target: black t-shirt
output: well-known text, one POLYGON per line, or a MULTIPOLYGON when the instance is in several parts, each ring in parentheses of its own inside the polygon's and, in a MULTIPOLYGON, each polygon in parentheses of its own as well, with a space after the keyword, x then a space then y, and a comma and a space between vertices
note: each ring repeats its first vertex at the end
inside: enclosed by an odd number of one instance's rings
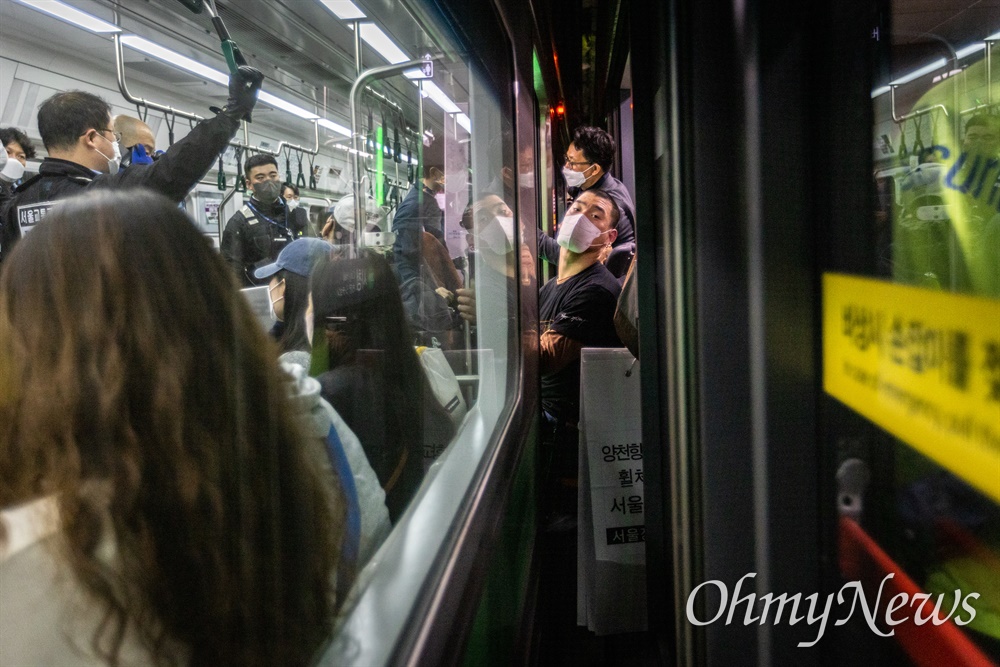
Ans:
MULTIPOLYGON (((595 264, 560 284, 555 278, 544 285, 540 292, 540 325, 542 333, 549 330, 582 343, 583 347, 622 347, 614 326, 613 318, 621 287, 617 280, 602 263, 595 264)), ((557 372, 545 374, 541 377, 542 405, 544 410, 559 419, 576 424, 579 414, 580 364, 577 360, 557 372)))

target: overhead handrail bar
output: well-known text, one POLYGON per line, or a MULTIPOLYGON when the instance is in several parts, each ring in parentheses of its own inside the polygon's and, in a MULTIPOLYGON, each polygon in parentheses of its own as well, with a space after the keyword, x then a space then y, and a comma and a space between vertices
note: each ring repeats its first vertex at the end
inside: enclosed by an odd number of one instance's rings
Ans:
POLYGON ((361 144, 363 137, 359 127, 358 109, 360 94, 368 84, 377 80, 390 77, 418 67, 429 60, 440 58, 442 54, 435 55, 398 64, 378 67, 367 70, 360 74, 353 84, 350 93, 351 123, 352 140, 351 161, 353 173, 354 216, 355 228, 355 248, 359 251, 363 240, 365 222, 362 212, 362 196, 364 195, 362 183, 362 172, 360 160, 361 144))
MULTIPOLYGON (((119 91, 128 103, 163 113, 171 116, 184 118, 190 121, 199 122, 205 119, 201 115, 154 102, 134 95, 129 91, 125 77, 124 53, 119 34, 112 35, 115 52, 116 74, 119 91)), ((312 121, 314 132, 314 140, 312 149, 281 140, 275 150, 249 145, 248 125, 244 122, 244 142, 229 142, 230 146, 267 154, 277 157, 286 148, 310 155, 318 155, 319 149, 319 126, 316 120, 312 121)))

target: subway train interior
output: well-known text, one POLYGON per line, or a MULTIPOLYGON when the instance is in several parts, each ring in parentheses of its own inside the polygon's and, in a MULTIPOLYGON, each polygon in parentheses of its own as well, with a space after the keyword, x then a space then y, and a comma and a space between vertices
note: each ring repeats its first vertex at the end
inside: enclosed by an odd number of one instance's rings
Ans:
MULTIPOLYGON (((363 558, 337 570, 336 598, 322 636, 278 663, 328 665, 1000 665, 1000 0, 737 0, 0 0, 0 124, 6 149, 0 283, 0 420, 19 420, 21 381, 16 308, 32 240, 59 225, 60 206, 27 196, 41 168, 67 155, 39 120, 43 101, 72 90, 98 95, 109 105, 114 127, 87 126, 75 145, 105 150, 112 131, 128 166, 98 164, 76 178, 81 194, 120 174, 124 199, 127 170, 199 170, 185 196, 172 198, 226 261, 234 218, 268 229, 303 220, 295 235, 330 240, 323 266, 373 257, 401 282, 379 293, 375 268, 339 280, 337 297, 367 285, 374 331, 402 305, 406 318, 402 358, 424 373, 411 387, 394 385, 391 355, 360 349, 352 388, 331 401, 372 465, 386 529, 375 538, 361 517, 363 558), (602 322, 549 307, 581 256, 614 282, 602 322), (233 108, 232 80, 250 66, 264 75, 258 96, 219 153, 184 140, 233 108), (435 217, 435 230, 418 225, 416 278, 404 277, 412 203, 435 217), (275 209, 259 210, 261 164, 283 184, 275 209), (415 446, 385 468, 369 437, 392 449, 400 435, 415 446), (572 415, 549 411, 556 382, 569 382, 572 415), (148 126, 148 141, 126 142, 127 116, 148 126), (416 479, 401 500, 396 483, 416 467, 416 479)), ((70 654, 38 653, 33 639, 66 635, 50 587, 25 603, 24 557, 12 517, 36 499, 12 470, 25 459, 17 428, 0 428, 0 665, 34 664, 29 656, 62 655, 68 664, 133 664, 101 649, 116 593, 102 589, 87 614, 94 629, 65 640, 70 654)), ((190 646, 154 598, 132 622, 149 624, 136 664, 243 661, 190 646)), ((236 260, 236 275, 259 338, 275 330, 277 277, 258 275, 290 242, 270 236, 258 263, 236 260)), ((357 321, 324 313, 328 350, 318 355, 321 301, 315 269, 306 317, 304 376, 334 367, 335 344, 357 321)), ((364 490, 350 484, 344 543, 364 490)), ((235 383, 205 394, 226 413, 235 383)), ((258 459, 244 451, 235 476, 256 476, 258 459)), ((63 559, 56 540, 52 560, 79 577, 81 559, 63 559)), ((158 482, 140 466, 129 472, 153 496, 158 482)), ((194 326, 190 345, 209 344, 210 331, 194 326)), ((142 588, 143 595, 180 585, 173 581, 142 588)), ((159 271, 186 270, 166 257, 159 271)), ((66 398, 52 377, 53 401, 66 398)), ((130 644, 121 626, 114 646, 130 644)), ((207 527, 201 540, 224 539, 207 527)))

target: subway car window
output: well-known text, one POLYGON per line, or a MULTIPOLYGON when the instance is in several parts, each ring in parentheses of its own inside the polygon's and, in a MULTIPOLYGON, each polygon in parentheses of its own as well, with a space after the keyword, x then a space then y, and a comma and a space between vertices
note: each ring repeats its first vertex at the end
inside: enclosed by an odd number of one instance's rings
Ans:
MULTIPOLYGON (((388 662, 453 541, 453 523, 467 508, 518 397, 521 365, 518 280, 521 261, 517 176, 534 168, 516 157, 510 43, 497 39, 490 64, 459 41, 435 4, 421 0, 378 2, 329 1, 37 2, 0 0, 0 123, 24 169, 4 168, 0 337, 2 449, 5 470, 0 487, 0 581, 7 592, 19 538, 6 530, 24 515, 31 522, 57 506, 67 514, 36 542, 68 540, 71 556, 51 555, 51 567, 82 575, 80 589, 115 609, 106 628, 84 611, 97 655, 215 662, 212 650, 238 644, 247 664, 379 664, 388 662), (214 644, 187 626, 181 608, 152 602, 189 586, 205 629, 232 623, 214 644), (48 371, 85 378, 40 412, 33 394, 48 371), (78 267, 79 305, 56 301, 69 280, 62 269, 39 273, 40 257, 78 267), (137 444, 144 433, 164 449, 155 454, 86 448, 106 436, 137 444), (210 551, 198 551, 198 526, 177 526, 202 512, 220 542, 210 551), (29 336, 29 325, 45 306, 59 310, 51 336, 29 336), (123 548, 109 563, 122 580, 106 572, 92 544, 111 539, 123 548), (41 425, 56 404, 64 406, 68 441, 41 425), (93 261, 88 269, 65 239, 56 251, 51 229, 67 229, 93 261), (36 448, 37 466, 11 454, 21 440, 36 448), (30 349, 50 360, 34 368, 12 361, 30 349), (295 574, 282 569, 281 550, 299 553, 295 574), (73 421, 108 391, 97 418, 73 421), (230 565, 243 579, 226 580, 230 565)), ((5 612, 0 654, 31 665, 41 648, 9 631, 5 612)))
POLYGON ((1000 23, 995 7, 966 3, 945 3, 929 12, 927 3, 902 0, 886 4, 872 35, 878 55, 872 93, 874 192, 869 237, 875 245, 867 274, 827 272, 823 278, 824 387, 830 396, 826 441, 834 448, 839 526, 838 565, 844 581, 862 581, 867 592, 927 601, 916 613, 916 621, 896 631, 889 657, 919 663, 932 654, 943 664, 990 664, 1000 660, 1000 301, 1000 23))

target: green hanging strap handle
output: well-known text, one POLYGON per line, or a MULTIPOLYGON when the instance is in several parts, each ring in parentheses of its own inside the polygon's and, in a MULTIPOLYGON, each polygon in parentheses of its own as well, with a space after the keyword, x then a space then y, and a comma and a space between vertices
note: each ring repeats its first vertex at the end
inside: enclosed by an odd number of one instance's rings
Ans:
POLYGON ((286 177, 285 182, 290 184, 293 182, 291 169, 290 160, 291 149, 287 146, 282 150, 285 154, 286 177))
POLYGON ((316 177, 315 175, 316 173, 314 162, 315 162, 315 156, 310 154, 309 161, 310 170, 309 183, 309 187, 312 191, 318 189, 316 177))
POLYGON ((304 155, 302 151, 299 150, 297 160, 298 172, 296 180, 296 186, 300 188, 304 188, 306 186, 306 182, 303 169, 303 159, 304 155))
POLYGON ((237 171, 236 178, 237 179, 236 186, 236 190, 242 193, 246 193, 246 186, 245 179, 243 175, 243 170, 242 155, 246 152, 243 146, 236 148, 235 154, 237 171))
POLYGON ((923 161, 923 157, 925 150, 921 135, 921 126, 923 122, 923 117, 921 116, 915 119, 916 133, 915 141, 912 147, 912 153, 917 159, 918 164, 923 161))
POLYGON ((908 162, 909 152, 905 142, 906 124, 904 120, 901 124, 900 145, 897 154, 898 159, 903 166, 907 166, 908 162))
POLYGON ((218 165, 217 186, 218 190, 225 191, 227 188, 227 182, 226 175, 224 170, 224 166, 223 155, 220 153, 218 165))

